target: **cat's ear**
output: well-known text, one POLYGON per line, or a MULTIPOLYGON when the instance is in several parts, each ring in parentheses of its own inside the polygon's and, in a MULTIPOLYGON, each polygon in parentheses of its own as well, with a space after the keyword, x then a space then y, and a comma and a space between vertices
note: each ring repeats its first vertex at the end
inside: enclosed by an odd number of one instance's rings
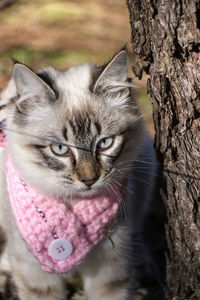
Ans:
POLYGON ((29 106, 32 107, 36 104, 38 104, 38 99, 41 99, 41 101, 46 101, 44 100, 48 99, 52 100, 55 99, 55 94, 53 90, 38 76, 31 70, 29 68, 22 64, 18 63, 16 63, 13 68, 13 77, 15 82, 17 93, 19 97, 16 104, 17 104, 22 110, 24 105, 24 109, 28 108, 29 106), (37 101, 35 101, 35 100, 37 96, 37 101))
POLYGON ((105 93, 108 94, 108 93, 112 93, 121 92, 129 86, 131 85, 128 81, 127 83, 128 75, 128 55, 126 50, 124 49, 114 56, 112 60, 105 66, 94 84, 93 88, 93 92, 96 94, 100 94, 101 95, 105 93))

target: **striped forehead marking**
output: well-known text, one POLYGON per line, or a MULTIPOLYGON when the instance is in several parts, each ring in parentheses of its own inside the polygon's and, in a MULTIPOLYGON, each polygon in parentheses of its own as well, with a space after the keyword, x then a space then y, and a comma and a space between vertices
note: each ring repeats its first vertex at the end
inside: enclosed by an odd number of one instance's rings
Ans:
POLYGON ((93 135, 92 128, 95 128, 96 131, 99 135, 101 132, 101 127, 98 121, 95 121, 92 116, 90 116, 87 114, 82 114, 81 113, 74 115, 72 118, 68 119, 68 122, 70 126, 73 133, 74 137, 78 139, 87 137, 91 137, 93 135))

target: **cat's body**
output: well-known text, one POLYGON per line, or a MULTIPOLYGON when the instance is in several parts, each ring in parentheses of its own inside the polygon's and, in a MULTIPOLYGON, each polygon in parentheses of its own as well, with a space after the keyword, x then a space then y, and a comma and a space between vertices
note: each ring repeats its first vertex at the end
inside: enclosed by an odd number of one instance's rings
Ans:
POLYGON ((78 271, 82 276, 86 295, 89 300, 122 300, 133 299, 134 283, 142 275, 138 274, 140 265, 151 269, 151 263, 142 240, 143 224, 153 192, 157 164, 151 139, 145 131, 142 119, 130 94, 130 85, 127 81, 127 54, 124 49, 105 67, 101 69, 89 64, 72 68, 63 74, 50 68, 41 72, 37 75, 21 64, 15 64, 14 69, 14 78, 2 95, 2 104, 10 102, 5 111, 6 123, 6 147, 0 151, 0 224, 7 236, 6 252, 8 253, 11 271, 18 290, 20 300, 36 300, 40 299, 57 300, 66 299, 65 286, 66 279, 78 271), (121 204, 121 214, 108 237, 104 237, 91 251, 83 262, 66 274, 52 274, 42 271, 40 263, 27 248, 16 226, 10 205, 5 175, 5 163, 8 152, 21 177, 35 188, 55 198, 61 197, 71 204, 75 203, 77 194, 86 197, 92 197, 106 189, 115 194, 121 204), (126 186, 126 197, 122 201, 120 187, 126 186))

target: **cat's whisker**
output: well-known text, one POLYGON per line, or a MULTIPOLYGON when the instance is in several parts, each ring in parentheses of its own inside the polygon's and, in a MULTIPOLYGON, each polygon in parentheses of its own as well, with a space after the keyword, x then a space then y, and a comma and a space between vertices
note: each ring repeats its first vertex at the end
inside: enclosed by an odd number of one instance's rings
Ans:
POLYGON ((123 163, 125 164, 118 165, 117 165, 119 169, 121 169, 125 168, 130 169, 130 168, 133 169, 140 169, 138 170, 142 169, 146 169, 150 167, 145 165, 142 166, 134 165, 134 163, 130 164, 123 163), (119 167, 122 165, 123 167, 123 168, 119 167))
POLYGON ((159 166, 159 164, 155 162, 155 163, 143 160, 139 160, 136 159, 132 161, 134 162, 143 163, 149 165, 155 166, 159 166))
POLYGON ((133 159, 125 160, 118 162, 118 165, 129 163, 131 166, 134 162, 134 159, 132 158, 133 159))
MULTIPOLYGON (((16 130, 5 127, 4 131, 9 131, 17 134, 22 135, 33 138, 42 140, 50 143, 51 144, 56 144, 66 146, 72 148, 76 148, 74 149, 80 150, 91 153, 91 148, 82 147, 68 143, 67 142, 61 139, 57 140, 52 138, 39 136, 27 133, 23 133, 16 130)), ((108 154, 104 153, 101 153, 101 155, 107 157, 111 158, 115 158, 115 156, 113 155, 108 154)))
MULTIPOLYGON (((142 159, 134 158, 132 158, 124 161, 127 162, 131 162, 129 161, 134 162, 141 162, 154 165, 160 165, 156 162, 152 162, 148 160, 145 160, 145 156, 144 154, 142 159)), ((150 156, 146 155, 146 158, 149 159, 149 157, 150 156)))
POLYGON ((123 212, 126 217, 126 214, 124 210, 123 204, 120 198, 119 197, 119 196, 116 192, 114 187, 111 183, 110 188, 112 191, 112 192, 116 197, 116 199, 120 205, 119 207, 120 209, 120 215, 123 216, 123 212))
POLYGON ((127 165, 129 164, 121 164, 123 165, 118 165, 116 166, 116 170, 127 171, 129 172, 131 170, 137 170, 135 171, 139 170, 138 171, 142 170, 140 171, 144 170, 144 171, 146 170, 151 171, 151 169, 153 173, 156 173, 157 169, 156 171, 155 168, 149 168, 147 165, 139 166, 133 164, 127 165))
POLYGON ((155 173, 157 172, 152 172, 146 169, 147 168, 142 169, 144 168, 139 169, 135 168, 137 169, 131 168, 133 169, 125 168, 121 168, 115 171, 118 173, 124 174, 124 173, 128 176, 132 176, 136 175, 133 173, 132 175, 132 171, 135 170, 136 172, 138 171, 140 173, 153 176, 156 177, 160 177, 160 174, 155 173), (127 172, 128 171, 130 172, 127 172))
MULTIPOLYGON (((134 192, 127 186, 127 183, 126 185, 120 182, 119 182, 121 185, 123 187, 130 193, 134 196, 135 196, 134 192)), ((116 181, 117 181, 117 180, 116 179, 116 181)))
POLYGON ((119 207, 120 211, 120 215, 123 216, 123 207, 121 205, 122 204, 120 200, 121 200, 121 199, 118 201, 118 195, 115 194, 115 190, 114 190, 112 185, 111 182, 107 182, 105 185, 105 186, 107 190, 110 195, 111 196, 112 196, 111 191, 116 195, 117 199, 117 200, 119 203, 120 204, 119 207))
MULTIPOLYGON (((112 182, 113 180, 113 184, 111 184, 112 189, 114 193, 118 198, 120 202, 118 202, 122 205, 119 207, 122 207, 122 212, 125 212, 124 213, 125 219, 127 222, 127 216, 125 204, 124 200, 120 192, 117 188, 114 183, 116 183, 116 180, 113 179, 112 182)), ((121 214, 123 215, 122 213, 121 214)))
POLYGON ((131 160, 126 160, 118 163, 119 165, 122 164, 123 164, 123 165, 127 163, 131 163, 131 165, 134 165, 134 162, 139 163, 143 163, 149 165, 156 166, 160 166, 158 162, 157 164, 155 161, 155 163, 143 160, 135 159, 129 159, 131 160))
MULTIPOLYGON (((4 131, 10 131, 17 134, 23 135, 29 137, 38 139, 50 142, 50 143, 54 143, 61 144, 65 146, 67 146, 81 150, 83 150, 87 152, 91 152, 91 149, 87 148, 80 147, 73 145, 69 143, 65 143, 67 142, 63 140, 56 140, 52 138, 35 135, 28 133, 21 132, 7 127, 6 128, 5 126, 4 131)), ((143 163, 148 165, 157 166, 160 164, 156 163, 152 163, 148 161, 143 160, 131 159, 133 160, 129 159, 131 160, 123 161, 118 163, 118 166, 122 164, 124 165, 125 164, 130 161, 130 166, 131 166, 135 163, 133 162, 143 163)), ((106 154, 104 153, 102 153, 100 154, 105 156, 112 157, 114 156, 106 154)), ((138 166, 132 166, 136 168, 138 166)))
MULTIPOLYGON (((130 175, 129 174, 128 179, 130 179, 134 181, 144 183, 144 184, 149 186, 157 190, 159 190, 159 189, 158 187, 154 187, 156 186, 152 183, 146 181, 140 178, 136 177, 132 176, 134 175, 130 175)), ((121 179, 125 178, 124 177, 123 175, 116 175, 116 178, 121 179)))
MULTIPOLYGON (((142 169, 144 168, 139 169, 137 168, 132 168, 132 170, 136 170, 137 172, 137 169, 140 173, 153 176, 154 177, 162 178, 161 177, 159 174, 147 171, 146 172, 146 168, 142 169)), ((121 172, 119 171, 125 172, 123 171, 131 170, 127 168, 123 168, 117 171, 121 172)), ((131 176, 130 172, 128 175, 127 173, 127 176, 131 176)))

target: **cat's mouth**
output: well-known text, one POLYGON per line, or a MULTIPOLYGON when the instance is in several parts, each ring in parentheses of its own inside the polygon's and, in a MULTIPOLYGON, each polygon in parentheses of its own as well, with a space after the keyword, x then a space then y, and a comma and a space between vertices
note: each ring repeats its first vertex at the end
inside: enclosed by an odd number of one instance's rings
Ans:
POLYGON ((93 185, 95 186, 85 187, 87 186, 79 188, 78 190, 74 190, 73 193, 73 197, 76 198, 76 197, 81 198, 86 198, 84 197, 90 198, 100 195, 104 190, 103 185, 93 185))

